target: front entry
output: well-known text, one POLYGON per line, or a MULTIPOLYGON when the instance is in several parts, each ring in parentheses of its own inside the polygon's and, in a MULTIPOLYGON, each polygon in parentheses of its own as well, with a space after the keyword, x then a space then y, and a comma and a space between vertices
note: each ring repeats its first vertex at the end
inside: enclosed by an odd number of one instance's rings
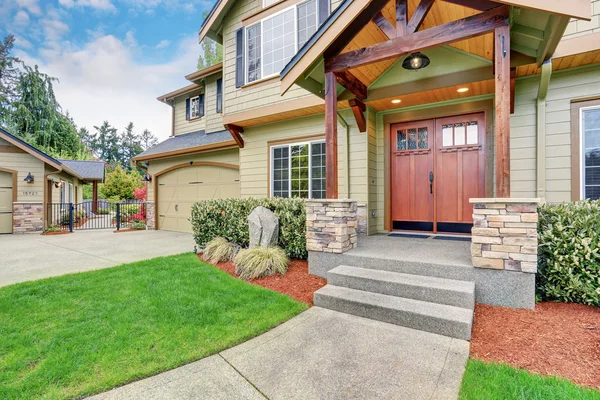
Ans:
POLYGON ((457 116, 391 125, 391 211, 392 229, 397 230, 466 233, 470 233, 472 225, 472 206, 469 202, 470 198, 485 197, 485 117, 484 113, 457 116))

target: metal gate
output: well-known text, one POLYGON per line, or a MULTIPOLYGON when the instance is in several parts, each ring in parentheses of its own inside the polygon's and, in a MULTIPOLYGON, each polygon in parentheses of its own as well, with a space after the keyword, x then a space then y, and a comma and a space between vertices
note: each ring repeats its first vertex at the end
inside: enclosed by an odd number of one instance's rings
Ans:
POLYGON ((73 231, 74 230, 111 229, 144 228, 146 221, 146 203, 137 201, 115 203, 113 202, 102 201, 94 208, 92 202, 76 203, 48 203, 47 210, 46 220, 50 229, 56 229, 73 231))

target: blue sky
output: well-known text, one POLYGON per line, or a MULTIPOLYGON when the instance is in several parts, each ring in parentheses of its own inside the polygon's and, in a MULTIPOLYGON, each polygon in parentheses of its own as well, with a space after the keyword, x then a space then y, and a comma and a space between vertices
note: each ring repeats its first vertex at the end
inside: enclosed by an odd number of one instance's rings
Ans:
POLYGON ((59 79, 55 87, 57 97, 64 109, 68 110, 79 126, 85 126, 91 129, 106 119, 121 130, 131 120, 139 131, 147 127, 162 140, 170 134, 170 108, 156 100, 157 96, 189 84, 182 76, 194 71, 200 50, 197 40, 197 33, 202 20, 202 12, 212 6, 212 0, 0 0, 1 36, 12 33, 17 37, 15 54, 31 65, 37 64, 42 71, 59 79))

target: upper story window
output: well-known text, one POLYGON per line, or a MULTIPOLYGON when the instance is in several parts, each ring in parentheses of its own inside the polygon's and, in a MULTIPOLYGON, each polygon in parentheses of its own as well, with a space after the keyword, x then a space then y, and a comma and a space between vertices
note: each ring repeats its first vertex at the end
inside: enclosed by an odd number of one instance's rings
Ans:
POLYGON ((198 118, 200 115, 200 100, 199 96, 197 96, 190 99, 191 107, 190 119, 191 118, 198 118))
POLYGON ((223 101, 222 94, 222 79, 220 78, 216 80, 216 112, 221 114, 222 110, 223 101))
MULTIPOLYGON (((245 82, 249 83, 264 78, 277 75, 297 52, 316 31, 319 25, 329 13, 329 0, 309 0, 288 8, 268 17, 253 25, 246 27, 245 34, 245 57, 247 61, 245 71, 245 82)), ((239 67, 244 64, 242 62, 238 62, 239 67)), ((265 4, 270 0, 265 0, 265 4)))
POLYGON ((199 95, 186 99, 186 120, 190 120, 204 116, 204 94, 199 94, 199 95))
POLYGON ((582 148, 581 171, 581 186, 583 199, 600 199, 600 106, 581 108, 581 144, 582 148))

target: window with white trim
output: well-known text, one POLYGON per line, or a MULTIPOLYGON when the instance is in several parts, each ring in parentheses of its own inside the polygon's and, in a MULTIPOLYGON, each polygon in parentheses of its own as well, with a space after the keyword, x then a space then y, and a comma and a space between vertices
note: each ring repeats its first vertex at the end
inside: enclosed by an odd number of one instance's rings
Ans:
POLYGON ((200 115, 200 98, 201 97, 198 96, 190 98, 190 118, 198 118, 200 115))
POLYGON ((581 124, 580 122, 582 152, 581 163, 581 179, 582 199, 600 199, 600 107, 581 108, 581 124))
POLYGON ((321 2, 314 0, 309 0, 283 10, 260 21, 253 25, 246 27, 245 43, 246 61, 246 83, 277 75, 316 31, 318 27, 319 6, 321 2))
POLYGON ((271 192, 274 197, 294 197, 320 199, 326 197, 326 184, 325 157, 325 141, 314 141, 301 143, 281 145, 271 147, 271 192))

